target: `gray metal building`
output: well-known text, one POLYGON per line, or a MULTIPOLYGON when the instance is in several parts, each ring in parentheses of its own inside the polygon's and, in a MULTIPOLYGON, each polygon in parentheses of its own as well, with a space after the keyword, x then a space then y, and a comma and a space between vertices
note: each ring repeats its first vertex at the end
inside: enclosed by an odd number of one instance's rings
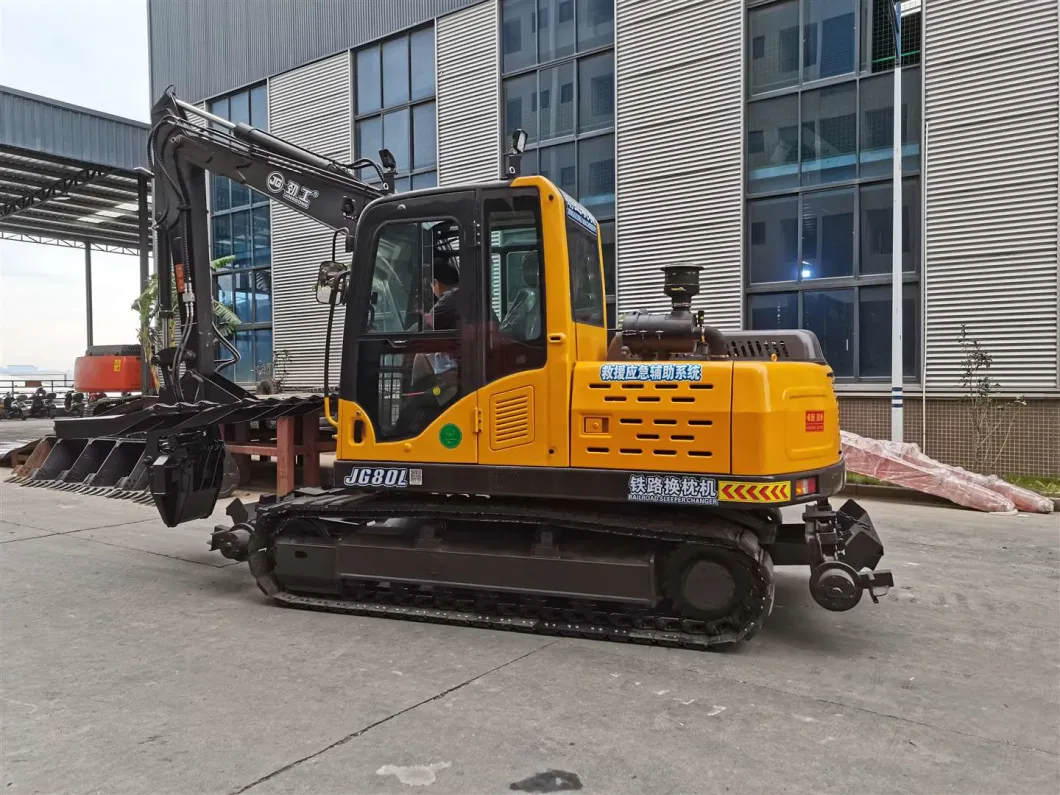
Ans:
MULTIPOLYGON (((889 423, 892 97, 895 45, 885 0, 149 0, 152 93, 173 84, 181 95, 232 119, 249 121, 330 156, 347 160, 385 145, 397 152, 402 188, 490 179, 499 173, 501 141, 515 125, 530 131, 529 167, 549 176, 597 214, 605 239, 609 296, 618 311, 663 307, 658 266, 679 260, 703 265, 701 306, 720 328, 805 326, 818 333, 836 373, 844 428, 886 438, 889 423)), ((901 32, 905 294, 906 438, 951 461, 966 463, 976 454, 963 404, 961 326, 993 356, 991 375, 1003 393, 1027 398, 1003 443, 996 441, 999 470, 1058 474, 1060 463, 1060 9, 1055 0, 908 0, 901 32)), ((236 344, 246 353, 239 379, 254 380, 254 364, 287 350, 292 383, 321 388, 324 315, 309 289, 317 263, 330 252, 330 238, 310 222, 221 179, 211 190, 215 254, 235 253, 238 266, 218 275, 217 291, 245 320, 236 344)))

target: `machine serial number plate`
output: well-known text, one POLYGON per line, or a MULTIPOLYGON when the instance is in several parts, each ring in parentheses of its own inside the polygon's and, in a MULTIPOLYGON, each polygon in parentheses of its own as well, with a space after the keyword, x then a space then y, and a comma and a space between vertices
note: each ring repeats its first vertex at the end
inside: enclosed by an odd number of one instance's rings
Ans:
POLYGON ((628 482, 628 501, 673 504, 708 505, 718 505, 718 491, 717 482, 714 478, 688 475, 664 475, 632 474, 628 482))
POLYGON ((343 483, 348 486, 395 488, 403 488, 422 485, 422 469, 354 467, 345 477, 343 483))

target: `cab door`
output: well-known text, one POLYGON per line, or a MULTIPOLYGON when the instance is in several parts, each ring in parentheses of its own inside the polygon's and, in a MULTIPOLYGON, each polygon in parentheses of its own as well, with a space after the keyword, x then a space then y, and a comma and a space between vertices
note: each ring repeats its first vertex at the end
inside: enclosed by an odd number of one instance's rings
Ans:
POLYGON ((370 207, 358 228, 371 231, 371 243, 363 246, 359 239, 354 265, 360 299, 353 311, 366 307, 360 331, 350 329, 358 316, 347 317, 347 337, 356 336, 354 356, 343 363, 343 394, 353 394, 351 404, 341 404, 342 458, 362 461, 465 464, 477 462, 475 436, 481 371, 478 356, 480 331, 474 321, 480 311, 476 287, 479 280, 479 252, 476 193, 472 190, 399 197, 370 207), (442 326, 435 316, 435 305, 444 300, 457 309, 442 326), (432 290, 436 277, 450 294, 442 300, 432 290), (456 284, 442 274, 456 270, 456 284))
POLYGON ((550 405, 549 378, 567 379, 565 368, 554 355, 550 361, 549 329, 546 323, 546 304, 559 296, 551 296, 546 288, 546 257, 540 193, 536 188, 512 188, 482 191, 483 228, 481 294, 483 298, 483 383, 478 396, 482 422, 478 440, 479 463, 500 466, 561 466, 566 464, 566 405, 550 405), (558 408, 564 417, 553 417, 553 408, 558 408))

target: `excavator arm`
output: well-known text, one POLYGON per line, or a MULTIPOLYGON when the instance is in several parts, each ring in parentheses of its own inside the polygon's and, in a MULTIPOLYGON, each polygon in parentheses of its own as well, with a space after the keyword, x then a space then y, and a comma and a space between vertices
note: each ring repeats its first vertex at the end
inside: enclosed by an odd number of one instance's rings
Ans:
MULTIPOLYGON (((342 164, 263 131, 209 114, 167 92, 154 104, 147 151, 154 178, 154 227, 157 233, 156 260, 162 344, 150 361, 163 375, 158 397, 145 396, 97 416, 59 419, 46 456, 29 478, 139 499, 147 488, 167 526, 210 515, 225 482, 233 487, 238 474, 222 438, 220 425, 267 424, 279 418, 316 414, 324 404, 320 396, 258 399, 217 371, 238 361, 238 350, 217 331, 214 323, 206 173, 249 187, 332 230, 333 254, 340 236, 346 239, 345 251, 351 251, 359 217, 372 201, 393 192, 395 163, 389 151, 380 151, 381 166, 368 159, 342 164), (366 171, 379 177, 374 185, 357 176, 366 171), (176 313, 175 340, 167 338, 176 313)), ((330 261, 320 272, 328 274, 333 306, 346 268, 330 261)))
POLYGON ((169 91, 152 108, 152 126, 148 145, 155 186, 155 224, 158 234, 159 307, 164 329, 168 329, 172 303, 171 283, 177 286, 180 334, 171 346, 168 340, 152 360, 163 372, 162 401, 169 403, 205 400, 223 403, 244 399, 248 393, 216 371, 238 360, 238 350, 218 333, 213 322, 211 266, 206 195, 206 172, 230 178, 322 224, 347 240, 345 249, 350 251, 358 217, 372 200, 393 192, 395 163, 388 150, 380 151, 382 166, 366 159, 345 164, 312 152, 254 127, 217 117, 179 99, 169 91), (379 178, 378 186, 358 178, 357 169, 371 169, 379 178), (232 356, 215 363, 218 344, 232 356), (192 114, 209 123, 205 127, 192 120, 192 114))

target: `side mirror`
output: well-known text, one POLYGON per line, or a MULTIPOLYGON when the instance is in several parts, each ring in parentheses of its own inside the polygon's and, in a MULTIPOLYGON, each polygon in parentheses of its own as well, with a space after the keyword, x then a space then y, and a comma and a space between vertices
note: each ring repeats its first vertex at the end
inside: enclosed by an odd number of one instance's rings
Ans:
POLYGON ((324 261, 319 265, 316 289, 316 302, 327 305, 331 303, 333 295, 335 304, 345 304, 345 277, 348 272, 348 267, 341 263, 330 261, 324 261))

